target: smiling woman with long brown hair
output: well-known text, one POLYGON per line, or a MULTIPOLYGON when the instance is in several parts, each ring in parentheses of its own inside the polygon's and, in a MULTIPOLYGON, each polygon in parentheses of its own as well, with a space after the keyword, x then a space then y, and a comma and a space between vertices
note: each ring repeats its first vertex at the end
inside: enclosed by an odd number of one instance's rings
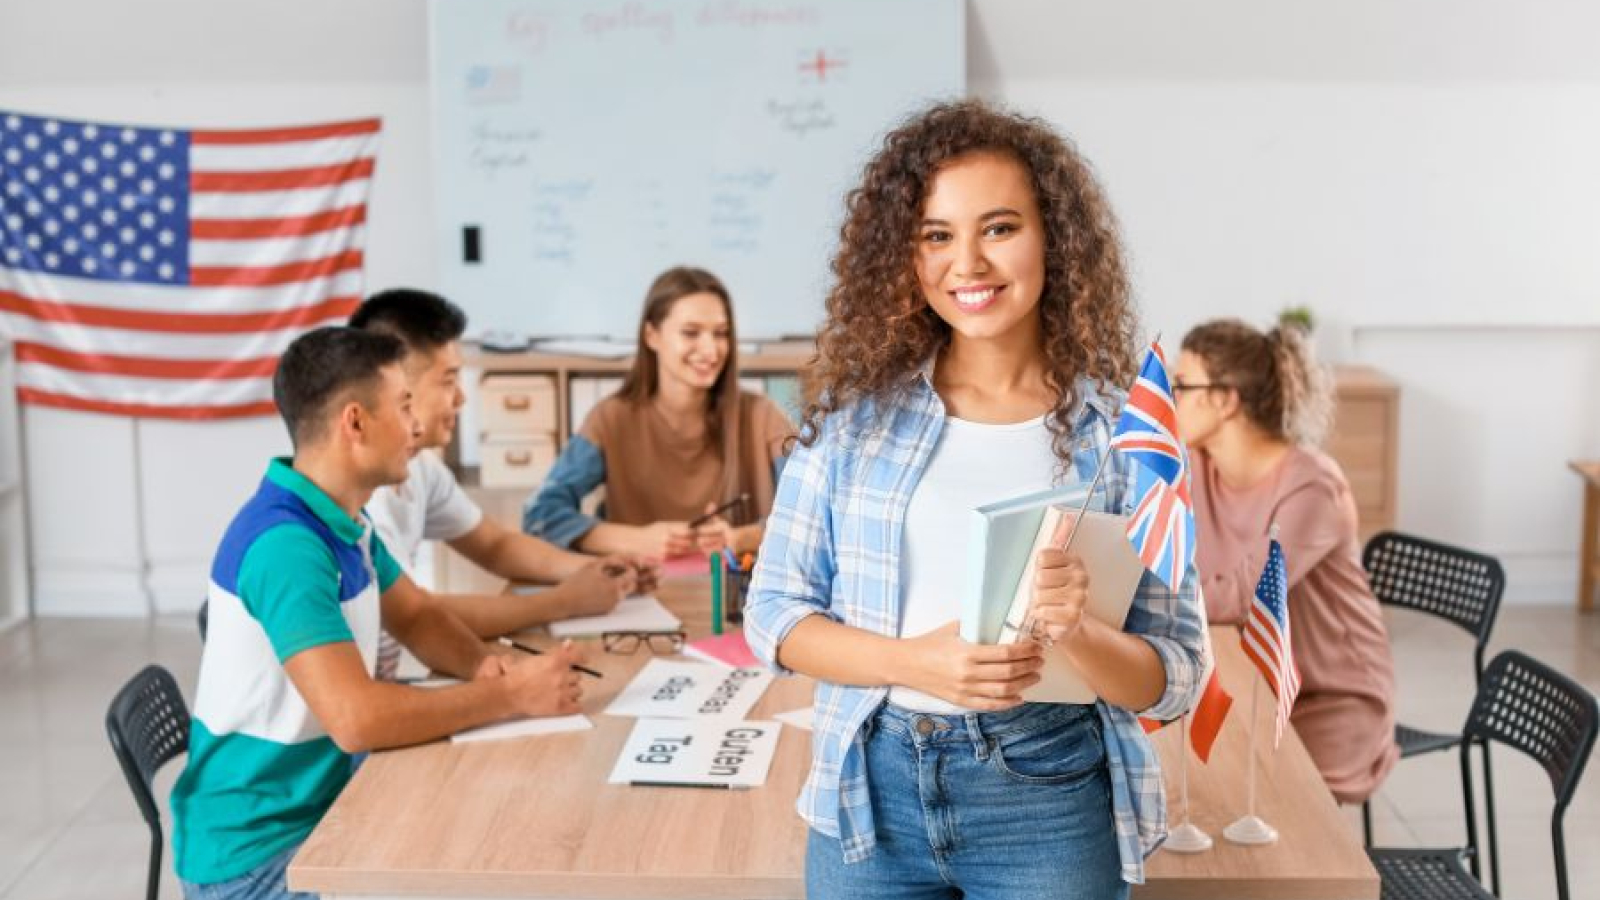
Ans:
POLYGON ((727 290, 716 276, 700 268, 676 267, 658 275, 647 293, 639 326, 637 355, 621 389, 598 404, 569 442, 524 513, 524 530, 551 542, 592 553, 630 552, 658 558, 729 547, 737 552, 755 549, 761 540, 762 520, 770 509, 776 473, 793 430, 783 413, 765 396, 740 390, 732 304, 727 290), (579 511, 583 498, 602 483, 606 488, 603 517, 591 517, 579 511), (690 524, 730 498, 747 497, 729 513, 690 524))
MULTIPOLYGON (((972 645, 957 634, 973 507, 1062 484, 1088 485, 1106 452, 1123 384, 1132 380, 1134 316, 1114 217, 1086 162, 1045 123, 967 101, 933 107, 890 133, 850 194, 800 442, 783 473, 746 611, 750 647, 771 666, 817 678, 812 768, 798 806, 808 822, 807 892, 810 897, 938 897, 1117 898, 1142 877, 1142 860, 1166 834, 1159 767, 1135 714, 1174 719, 1193 705, 1203 665, 1204 635, 1192 568, 1176 591, 1146 576, 1122 628, 1082 616, 1089 576, 1079 560, 1061 550, 1041 551, 1032 611, 1051 644, 972 645), (1066 655, 1101 699, 1088 705, 1024 703, 1046 653, 1066 655)), ((1112 453, 1090 508, 1122 512, 1128 508, 1128 470, 1112 453)))

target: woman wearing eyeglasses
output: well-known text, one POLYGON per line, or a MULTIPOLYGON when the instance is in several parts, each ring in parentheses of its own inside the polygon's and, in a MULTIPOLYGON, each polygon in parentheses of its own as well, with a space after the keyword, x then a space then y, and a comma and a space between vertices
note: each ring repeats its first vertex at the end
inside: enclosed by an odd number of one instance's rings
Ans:
POLYGON ((1347 481, 1338 464, 1316 448, 1327 423, 1330 403, 1326 381, 1300 331, 1282 326, 1265 333, 1234 319, 1203 323, 1185 336, 1173 376, 1180 430, 1192 453, 1194 501, 1198 532, 1196 562, 1211 623, 1239 624, 1247 617, 1252 593, 1265 565, 1270 528, 1276 523, 1287 566, 1289 607, 1294 653, 1303 682, 1291 721, 1335 797, 1342 803, 1362 803, 1379 785, 1399 756, 1394 740, 1393 667, 1384 621, 1361 564, 1356 509, 1347 481))

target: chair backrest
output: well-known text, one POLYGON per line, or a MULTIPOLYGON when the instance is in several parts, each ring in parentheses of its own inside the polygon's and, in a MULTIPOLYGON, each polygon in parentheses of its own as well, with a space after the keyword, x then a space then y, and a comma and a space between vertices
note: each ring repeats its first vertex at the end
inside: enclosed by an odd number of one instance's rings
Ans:
POLYGON ((1497 615, 1506 580, 1502 565, 1493 557, 1418 537, 1392 532, 1381 532, 1370 539, 1363 550, 1363 564, 1376 597, 1381 603, 1420 611, 1454 623, 1476 637, 1475 660, 1476 674, 1481 678, 1484 652, 1497 615))
POLYGON ((1600 730, 1600 711, 1595 696, 1567 676, 1518 651, 1504 651, 1491 660, 1463 731, 1464 738, 1496 741, 1519 750, 1538 762, 1550 777, 1558 810, 1569 804, 1600 730))
POLYGON ((174 757, 187 751, 190 737, 190 715, 176 680, 165 668, 151 664, 133 677, 114 697, 106 714, 106 728, 112 747, 146 822, 159 830, 160 814, 151 789, 152 779, 161 766, 174 757))
MULTIPOLYGON (((1536 761, 1550 777, 1555 800, 1550 822, 1557 876, 1558 896, 1564 900, 1569 896, 1562 820, 1600 733, 1600 705, 1593 694, 1568 677, 1519 651, 1505 651, 1496 656, 1486 669, 1463 731, 1462 762, 1464 784, 1469 782, 1470 748, 1475 742, 1492 741, 1512 747, 1536 761)), ((1476 846, 1473 808, 1470 792, 1467 797, 1469 844, 1476 846)), ((1490 828, 1491 858, 1497 858, 1494 829, 1490 828)), ((1498 865, 1495 874, 1495 888, 1500 890, 1498 865)))

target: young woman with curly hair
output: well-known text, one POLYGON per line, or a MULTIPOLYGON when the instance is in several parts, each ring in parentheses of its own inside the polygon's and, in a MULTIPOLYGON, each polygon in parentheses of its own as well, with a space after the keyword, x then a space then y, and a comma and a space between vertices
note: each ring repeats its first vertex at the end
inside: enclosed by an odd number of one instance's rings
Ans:
MULTIPOLYGON (((1123 385, 1132 380, 1134 316, 1114 218, 1086 162, 1045 123, 968 101, 935 106, 892 131, 849 196, 801 438, 781 478, 746 612, 750 646, 774 668, 817 678, 812 767, 798 806, 811 827, 807 858, 808 897, 1116 898, 1143 877, 1143 859, 1166 835, 1158 759, 1134 717, 1177 718, 1196 700, 1205 651, 1203 622, 1190 573, 1176 592, 1146 576, 1122 629, 1081 616, 1089 578, 1078 559, 1060 550, 1042 551, 1032 611, 1049 633, 1045 643, 970 645, 957 635, 971 509, 981 504, 1066 483, 1087 488, 1106 453, 1123 385), (1025 703, 1046 653, 1068 655, 1102 700, 1088 705, 1025 703)), ((1090 508, 1127 512, 1129 477, 1118 455, 1111 453, 1090 508)))

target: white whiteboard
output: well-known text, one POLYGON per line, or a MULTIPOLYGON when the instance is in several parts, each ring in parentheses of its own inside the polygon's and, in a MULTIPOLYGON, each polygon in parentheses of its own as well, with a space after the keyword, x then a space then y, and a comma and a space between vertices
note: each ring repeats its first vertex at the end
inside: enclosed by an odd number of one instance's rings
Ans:
POLYGON ((444 292, 469 310, 475 334, 492 328, 536 335, 634 335, 645 290, 655 275, 676 263, 702 266, 718 274, 731 290, 743 336, 765 337, 812 332, 821 317, 828 263, 842 218, 843 197, 884 132, 925 102, 962 95, 966 78, 963 0, 806 0, 797 3, 748 0, 475 0, 469 3, 434 0, 430 7, 435 155, 435 238, 444 292), (465 261, 468 227, 477 227, 480 262, 465 261))

